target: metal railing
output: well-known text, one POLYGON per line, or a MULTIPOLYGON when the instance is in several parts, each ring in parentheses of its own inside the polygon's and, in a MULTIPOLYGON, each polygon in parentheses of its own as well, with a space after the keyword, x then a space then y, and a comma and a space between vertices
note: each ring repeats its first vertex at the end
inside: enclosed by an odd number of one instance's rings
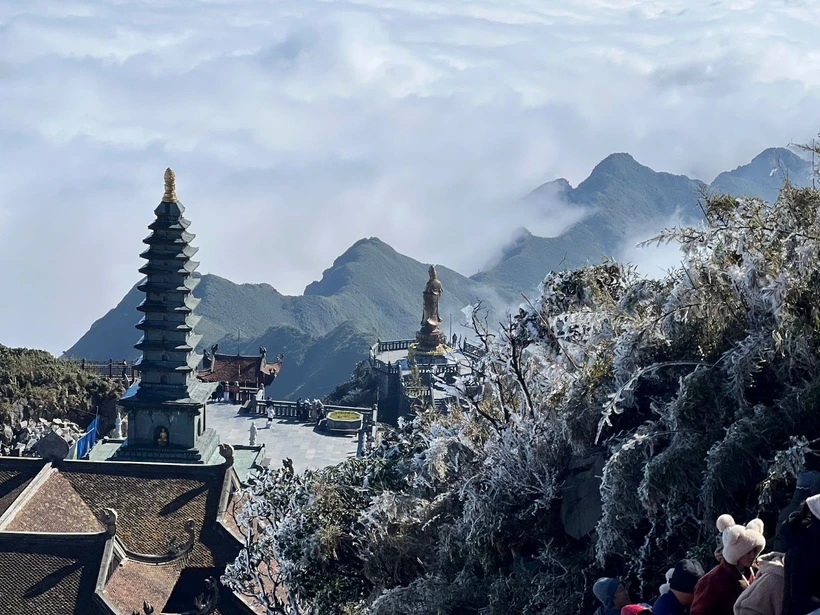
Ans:
POLYGON ((101 377, 112 378, 122 378, 123 368, 132 381, 139 377, 139 369, 134 361, 127 361, 123 360, 117 361, 110 359, 107 361, 93 361, 82 359, 69 358, 64 360, 68 361, 74 364, 82 370, 101 377))
POLYGON ((393 341, 378 341, 376 345, 377 349, 377 352, 386 352, 393 351, 408 350, 411 344, 415 343, 415 340, 395 340, 393 341))
MULTIPOLYGON (((266 413, 267 408, 272 408, 273 412, 274 418, 288 418, 299 419, 301 418, 295 401, 279 400, 259 400, 256 406, 256 411, 262 414, 266 413)), ((336 411, 352 411, 362 414, 363 420, 363 425, 368 425, 372 423, 373 417, 373 408, 339 406, 337 405, 322 405, 325 413, 336 411)))

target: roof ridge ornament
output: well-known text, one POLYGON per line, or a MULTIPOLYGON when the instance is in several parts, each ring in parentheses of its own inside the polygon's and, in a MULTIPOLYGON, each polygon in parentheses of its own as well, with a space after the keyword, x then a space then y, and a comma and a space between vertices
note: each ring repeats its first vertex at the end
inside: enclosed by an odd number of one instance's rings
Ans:
POLYGON ((165 191, 163 197, 163 202, 171 202, 176 203, 178 200, 175 191, 175 173, 172 168, 168 167, 164 174, 165 191))

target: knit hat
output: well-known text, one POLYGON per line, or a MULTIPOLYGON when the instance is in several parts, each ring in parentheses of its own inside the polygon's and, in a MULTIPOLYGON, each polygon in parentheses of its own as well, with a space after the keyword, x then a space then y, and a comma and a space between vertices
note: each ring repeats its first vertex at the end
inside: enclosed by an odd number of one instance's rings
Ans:
MULTIPOLYGON (((732 516, 725 514, 719 517, 716 524, 722 536, 723 556, 727 563, 736 565, 739 559, 752 550, 759 554, 765 546, 766 542, 763 532, 764 526, 762 520, 755 518, 744 526, 736 524, 732 516)), ((820 513, 820 499, 816 504, 820 513)))
POLYGON ((820 495, 814 495, 806 499, 806 503, 811 513, 816 519, 820 520, 820 495))
POLYGON ((597 580, 593 586, 593 594, 604 606, 607 610, 613 608, 614 601, 614 597, 621 583, 618 579, 605 577, 597 580))
POLYGON ((814 471, 805 471, 798 474, 796 485, 796 490, 809 491, 811 496, 820 493, 820 472, 814 471))
POLYGON ((682 559, 676 566, 670 581, 670 589, 685 593, 693 593, 695 586, 704 573, 704 571, 700 563, 696 560, 682 559))
POLYGON ((645 605, 639 604, 631 604, 623 607, 620 612, 620 615, 640 615, 643 613, 652 613, 652 609, 645 605))

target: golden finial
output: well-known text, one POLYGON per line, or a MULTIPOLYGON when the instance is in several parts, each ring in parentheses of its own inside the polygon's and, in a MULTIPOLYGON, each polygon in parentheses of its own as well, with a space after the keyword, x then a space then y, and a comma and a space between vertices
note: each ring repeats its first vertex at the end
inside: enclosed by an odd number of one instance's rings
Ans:
POLYGON ((172 168, 168 167, 166 170, 164 175, 165 191, 163 198, 163 202, 179 202, 175 193, 175 174, 172 168))

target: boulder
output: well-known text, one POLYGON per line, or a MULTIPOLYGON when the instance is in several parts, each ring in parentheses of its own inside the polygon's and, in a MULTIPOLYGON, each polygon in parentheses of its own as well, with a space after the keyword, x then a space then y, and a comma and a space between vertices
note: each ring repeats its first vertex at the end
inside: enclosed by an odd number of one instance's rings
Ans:
POLYGON ((601 477, 606 458, 603 452, 586 457, 576 457, 571 460, 568 468, 570 473, 564 484, 561 505, 561 520, 565 533, 571 537, 579 540, 590 534, 595 528, 602 513, 602 504, 600 492, 601 477))

